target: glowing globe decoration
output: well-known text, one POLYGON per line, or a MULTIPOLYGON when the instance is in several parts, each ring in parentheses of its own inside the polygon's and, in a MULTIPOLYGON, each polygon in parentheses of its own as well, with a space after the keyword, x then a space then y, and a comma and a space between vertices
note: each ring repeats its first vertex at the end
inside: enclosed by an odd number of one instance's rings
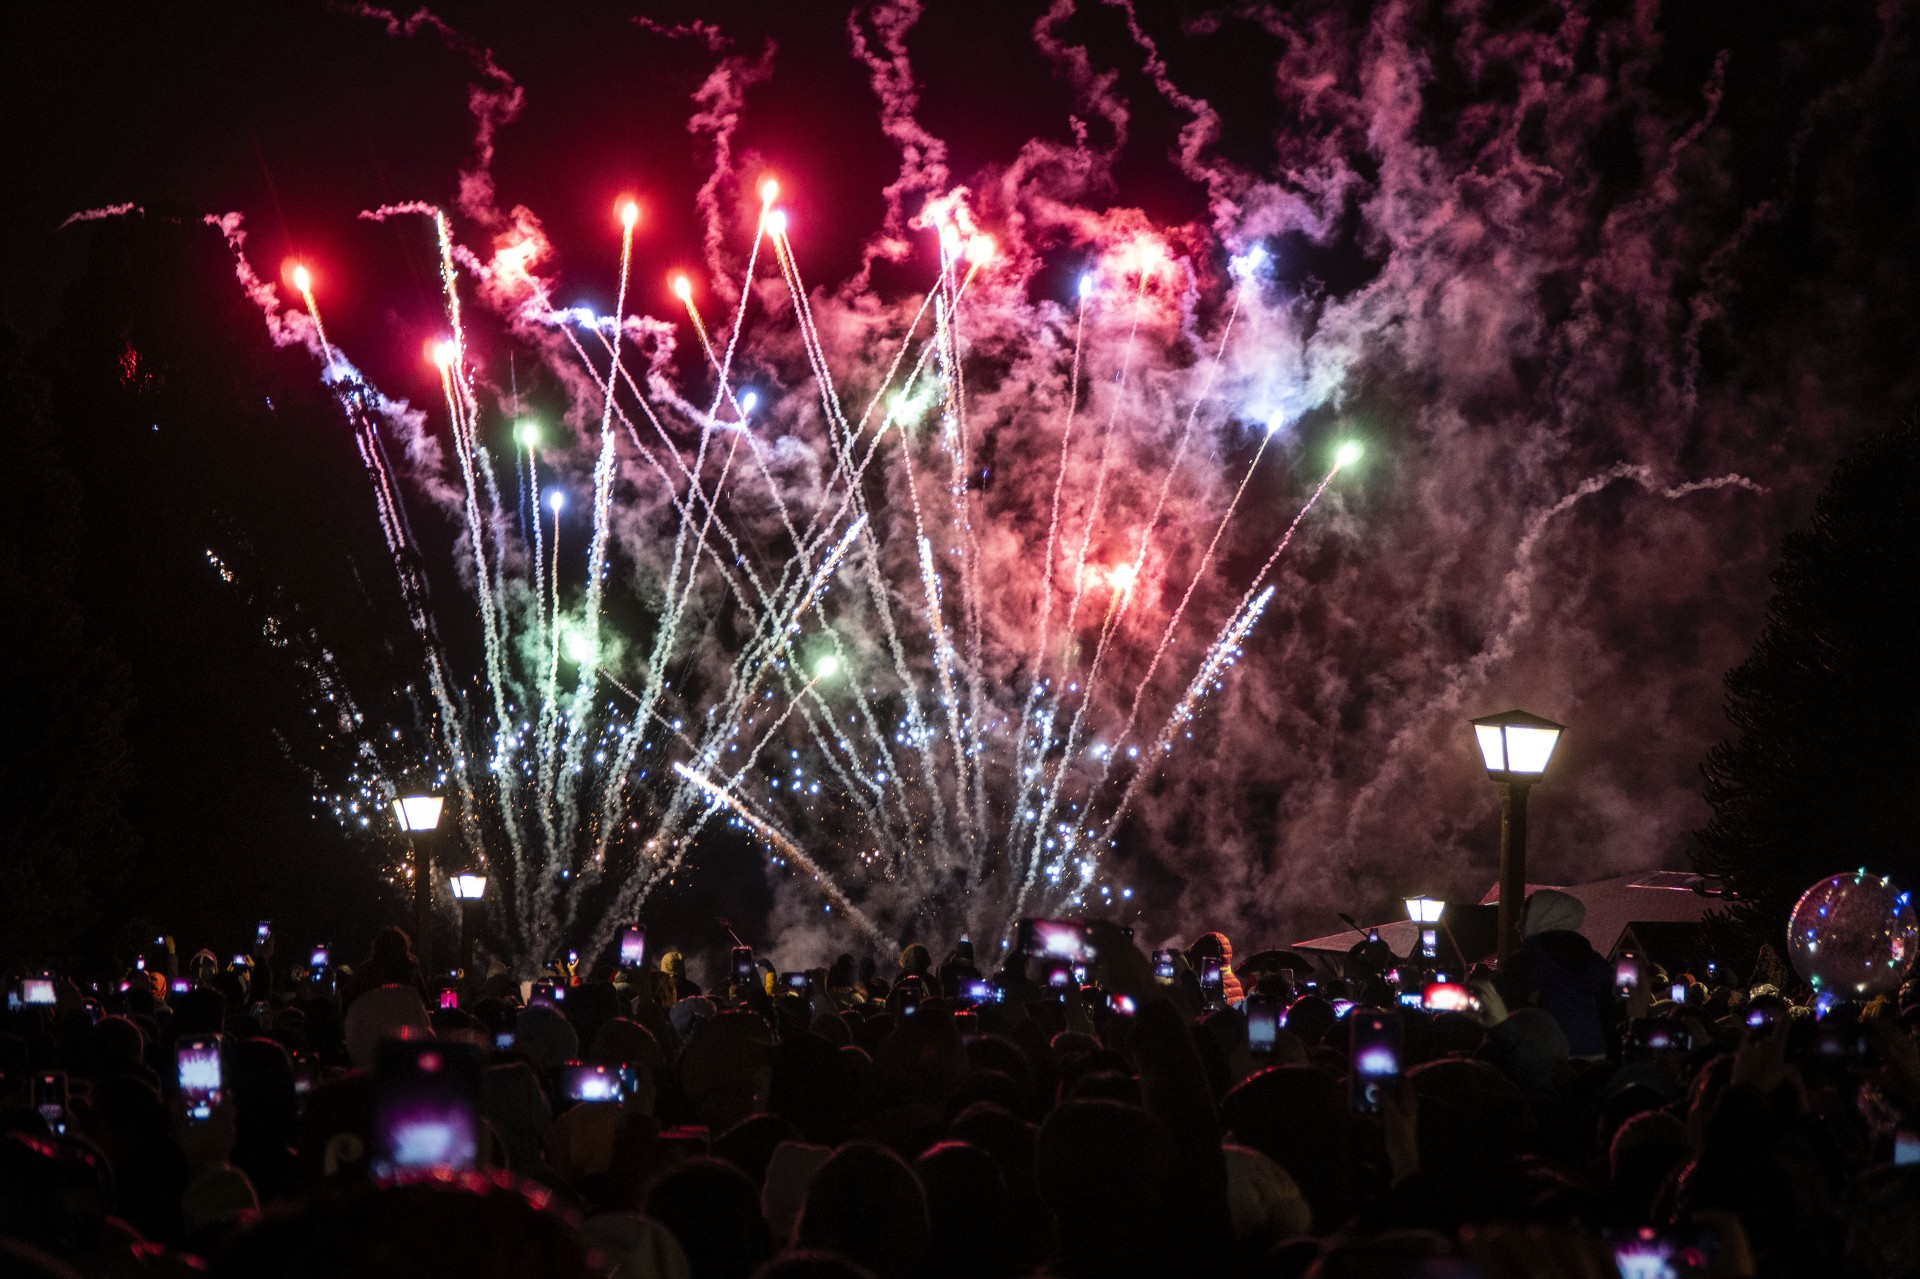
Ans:
POLYGON ((1798 973, 1818 992, 1834 992, 1842 998, 1867 998, 1897 989, 1913 965, 1920 933, 1909 892, 1895 886, 1889 877, 1871 875, 1863 868, 1851 873, 1835 875, 1812 886, 1798 901, 1789 920, 1788 939, 1791 962, 1798 973))

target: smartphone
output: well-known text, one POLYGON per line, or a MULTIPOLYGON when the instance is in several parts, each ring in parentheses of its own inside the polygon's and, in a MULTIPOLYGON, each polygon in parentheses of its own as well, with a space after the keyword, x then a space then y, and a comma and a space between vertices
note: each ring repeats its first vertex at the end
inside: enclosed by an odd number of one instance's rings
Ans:
POLYGON ((562 997, 558 994, 559 988, 551 979, 540 979, 532 982, 526 997, 527 1006, 551 1006, 562 997))
POLYGON ((954 1012, 953 1019, 956 1031, 963 1037, 972 1036, 979 1033, 978 1022, 978 1014, 970 1009, 963 1009, 954 1012))
POLYGON ((1224 998, 1223 973, 1223 966, 1219 958, 1210 956, 1202 959, 1199 977, 1199 983, 1203 997, 1209 1000, 1224 998))
POLYGON ((176 1045, 176 1079, 186 1118, 192 1123, 209 1120, 224 1090, 221 1035, 184 1039, 176 1045))
POLYGON ((625 1098, 625 1089, 616 1067, 574 1061, 561 1066, 562 1091, 567 1100, 577 1103, 621 1102, 625 1098))
POLYGON ((579 962, 579 951, 570 949, 567 953, 567 963, 570 969, 576 967, 579 962))
POLYGON ((1675 1226, 1658 1229, 1649 1226, 1612 1235, 1609 1240, 1616 1270, 1621 1279, 1673 1279, 1704 1274, 1714 1265, 1719 1255, 1718 1236, 1710 1227, 1675 1226))
POLYGON ((1107 997, 1107 1006, 1109 1011, 1115 1015, 1129 1017, 1136 1015, 1137 1011, 1137 1003, 1129 996, 1117 993, 1109 993, 1107 997))
POLYGON ((896 989, 895 995, 900 1013, 905 1016, 916 1015, 921 997, 921 993, 917 986, 905 985, 896 989))
POLYGON ((1045 969, 1045 985, 1052 990, 1062 990, 1074 984, 1072 962, 1064 960, 1057 960, 1048 964, 1045 969))
POLYGON ((804 997, 809 995, 812 981, 806 972, 792 972, 785 975, 785 989, 790 993, 804 997))
POLYGON ((705 1157, 711 1153, 711 1136, 708 1127, 697 1125, 680 1125, 662 1132, 658 1139, 663 1158, 662 1162, 669 1165, 690 1158, 705 1157))
POLYGON ((1920 1165, 1920 1130, 1902 1128, 1895 1131, 1893 1161, 1894 1166, 1899 1167, 1920 1165))
POLYGON ((314 947, 310 955, 309 966, 314 969, 325 969, 329 964, 329 946, 322 944, 314 947))
POLYGON ((1085 962, 1094 957, 1084 924, 1075 921, 1034 919, 1022 919, 1018 925, 1016 943, 1021 954, 1085 962))
POLYGON ((263 943, 269 939, 272 933, 271 922, 266 920, 262 920, 257 923, 256 938, 258 942, 263 943))
POLYGON ((56 1002, 54 981, 49 975, 24 978, 21 983, 21 1000, 25 1006, 53 1006, 56 1002))
POLYGON ((303 1098, 312 1092, 317 1080, 318 1071, 314 1059, 306 1054, 295 1055, 293 1062, 293 1078, 294 1090, 297 1098, 303 1098))
POLYGON ((645 953, 646 931, 643 925, 630 925, 623 931, 620 946, 620 963, 625 966, 639 966, 643 964, 645 953))
POLYGON ((748 988, 757 984, 753 950, 749 947, 733 947, 731 954, 732 981, 736 985, 748 988))
POLYGON ((34 1074, 31 1087, 31 1104, 54 1133, 63 1136, 67 1130, 68 1080, 64 1072, 53 1071, 34 1074))
POLYGON ((1397 994, 1397 1003, 1399 1007, 1417 1010, 1425 1009, 1425 1003, 1423 993, 1416 991, 1404 991, 1397 994))
POLYGON ((493 1027, 493 1042, 496 1052, 510 1051, 515 1045, 516 1039, 517 1006, 507 1005, 501 1009, 493 1027))
POLYGON ((246 953, 236 953, 231 957, 230 966, 236 968, 245 968, 251 966, 251 959, 246 953))
POLYGON ((188 993, 192 988, 192 982, 187 977, 173 978, 169 984, 170 993, 174 995, 182 995, 188 993))
POLYGON ((1615 973, 1615 986, 1623 994, 1638 986, 1641 981, 1640 960, 1637 952, 1625 951, 1620 954, 1616 962, 1615 973))
POLYGON ((1352 1000, 1337 998, 1330 1001, 1330 1006, 1335 1015, 1336 1019, 1344 1019, 1352 1012, 1356 1005, 1352 1000))
POLYGON ((1073 964, 1071 969, 1072 979, 1075 985, 1083 987, 1089 984, 1090 978, 1089 966, 1084 963, 1073 964))
POLYGON ((1771 1007, 1763 1005, 1749 1008, 1745 1018, 1745 1025, 1750 1028, 1762 1028, 1774 1025, 1779 1019, 1777 1012, 1771 1007))
POLYGON ((377 1177, 400 1179, 469 1171, 476 1165, 479 1147, 478 1106, 483 1067, 479 1048, 450 1040, 383 1040, 376 1049, 374 1115, 374 1172, 377 1177))
POLYGON ((1270 1055, 1275 1049, 1278 1031, 1284 1018, 1284 1007, 1277 1002, 1262 996, 1252 996, 1242 1005, 1246 1016, 1249 1051, 1257 1056, 1270 1055))
POLYGON ((1687 1000, 1687 984, 1683 982, 1675 982, 1670 985, 1669 997, 1670 1001, 1676 1004, 1685 1004, 1687 1000))
POLYGON ((1401 1025, 1397 1014, 1369 1009, 1352 1012, 1349 1023, 1351 1072, 1350 1085, 1352 1107, 1356 1113, 1379 1113, 1382 1095, 1398 1089, 1401 1076, 1401 1025))
POLYGON ((988 980, 975 979, 966 983, 962 990, 962 999, 974 1004, 1004 1002, 1004 991, 988 980))
POLYGON ((1458 983, 1436 982, 1427 986, 1423 993, 1423 1007, 1431 1011, 1476 1012, 1480 1006, 1479 997, 1469 988, 1458 983))
POLYGON ((1176 976, 1176 969, 1172 950, 1158 950, 1153 953, 1154 971, 1154 977, 1160 982, 1172 982, 1176 976))
POLYGON ((1693 1046, 1693 1035, 1685 1026, 1669 1019, 1645 1018, 1637 1019, 1630 1025, 1628 1043, 1631 1048, 1643 1051, 1690 1051, 1693 1046))
POLYGON ((955 958, 959 963, 971 965, 975 962, 975 954, 973 944, 969 936, 963 934, 958 940, 955 951, 955 958))
POLYGON ((442 1010, 459 1009, 459 997, 457 989, 450 987, 442 987, 438 993, 438 1008, 442 1010))

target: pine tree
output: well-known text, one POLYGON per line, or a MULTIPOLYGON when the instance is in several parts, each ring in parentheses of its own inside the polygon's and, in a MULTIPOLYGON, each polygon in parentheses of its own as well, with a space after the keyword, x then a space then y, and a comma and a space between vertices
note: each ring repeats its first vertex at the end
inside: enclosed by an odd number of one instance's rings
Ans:
POLYGON ((1920 469, 1920 428, 1912 421, 1863 440, 1837 470, 1818 503, 1812 525, 1786 538, 1764 629, 1749 657, 1726 676, 1727 712, 1736 733, 1709 751, 1703 793, 1715 811, 1694 853, 1697 870, 1723 879, 1736 896, 1720 922, 1742 943, 1779 942, 1798 895, 1823 877, 1864 866, 1908 889, 1920 887, 1920 840, 1915 829, 1920 763, 1920 469))
POLYGON ((49 444, 44 388, 27 374, 15 339, 0 332, 0 426, 9 441, 8 498, 0 507, 0 961, 61 964, 98 955, 98 930, 111 912, 136 845, 121 804, 132 773, 122 727, 131 705, 127 668, 91 630, 72 591, 81 519, 78 487, 49 444))

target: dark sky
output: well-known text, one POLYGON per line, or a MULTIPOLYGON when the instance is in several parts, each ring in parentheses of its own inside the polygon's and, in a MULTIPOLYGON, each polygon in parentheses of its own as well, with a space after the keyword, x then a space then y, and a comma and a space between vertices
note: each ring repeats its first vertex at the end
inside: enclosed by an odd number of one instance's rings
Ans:
MULTIPOLYGON (((1703 750, 1723 732, 1719 679, 1757 634, 1774 553, 1852 437, 1913 411, 1915 6, 1902 4, 1113 6, 1056 7, 879 5, 859 12, 870 45, 901 32, 894 80, 852 56, 846 6, 748 4, 650 9, 479 4, 434 11, 449 27, 403 33, 343 6, 16 6, 0 103, 7 168, 3 318, 59 355, 64 421, 117 422, 63 443, 93 502, 95 607, 135 672, 144 783, 135 805, 156 859, 185 879, 196 861, 179 821, 219 788, 180 763, 195 734, 228 735, 284 788, 245 820, 304 861, 366 858, 316 825, 297 772, 263 734, 301 711, 296 679, 273 705, 275 654, 246 651, 276 593, 329 643, 402 651, 365 486, 304 351, 272 352, 203 213, 243 212, 262 276, 297 254, 321 273, 330 335, 383 391, 435 409, 438 391, 420 344, 443 330, 430 238, 419 221, 366 222, 360 211, 407 199, 446 204, 464 241, 484 252, 490 227, 457 194, 475 159, 471 88, 523 94, 495 137, 493 207, 530 207, 555 251, 556 302, 611 309, 619 241, 608 210, 629 191, 645 204, 630 310, 674 319, 666 272, 699 265, 712 137, 688 131, 703 84, 741 91, 732 175, 780 172, 827 339, 853 359, 876 318, 928 287, 929 254, 878 266, 871 315, 838 287, 888 229, 884 189, 904 172, 898 140, 918 131, 904 211, 958 183, 1011 250, 1020 287, 982 301, 980 348, 998 362, 979 400, 1007 566, 1033 557, 1056 429, 1021 419, 1022 378, 1080 270, 1150 231, 1187 264, 1192 294, 1132 370, 1147 398, 1123 435, 1120 511, 1147 504, 1231 288, 1226 257, 1258 242, 1273 256, 1227 361, 1182 510, 1217 511, 1252 452, 1247 420, 1289 420, 1197 607, 1203 643, 1317 479, 1319 447, 1342 431, 1368 439, 1370 464, 1331 494, 1279 568, 1277 599, 1194 744, 1142 798, 1114 883, 1138 884, 1155 935, 1222 919, 1276 942, 1416 889, 1477 896, 1492 878, 1493 795, 1470 759, 1463 718, 1517 703, 1572 724, 1555 779, 1536 798, 1537 878, 1558 883, 1684 861, 1703 750), (175 360, 158 401, 114 389, 118 336, 175 360), (202 626, 259 691, 228 716, 192 637, 202 626), (250 596, 225 603, 188 556, 210 545, 246 565, 250 596), (73 212, 124 203, 145 218, 56 229, 73 212), (101 579, 133 559, 133 602, 101 579)), ((747 853, 689 911, 770 908, 747 853)), ((494 324, 484 358, 491 387, 542 362, 494 324)), ((767 339, 767 378, 800 387, 795 347, 767 339)), ((1032 598, 1012 592, 987 625, 1027 625, 1032 598)), ((809 897, 788 885, 770 918, 791 928, 809 897)), ((1185 528, 1169 542, 1168 574, 1197 550, 1185 528)), ((257 851, 244 859, 258 883, 286 882, 257 851)), ((238 818, 194 840, 239 841, 238 818)), ((1155 579, 1160 616, 1180 593, 1155 579)))

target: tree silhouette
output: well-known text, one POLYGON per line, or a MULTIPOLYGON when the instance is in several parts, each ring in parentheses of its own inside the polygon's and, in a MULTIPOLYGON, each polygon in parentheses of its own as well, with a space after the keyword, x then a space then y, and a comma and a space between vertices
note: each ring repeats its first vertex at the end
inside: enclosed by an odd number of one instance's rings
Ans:
POLYGON ((1713 818, 1699 836, 1694 861, 1700 872, 1723 878, 1737 897, 1718 920, 1732 942, 1779 944, 1792 904, 1805 889, 1826 876, 1864 866, 1910 889, 1920 885, 1920 841, 1916 841, 1915 785, 1920 749, 1920 656, 1915 619, 1920 617, 1920 426, 1912 421, 1862 440, 1835 472, 1809 526, 1785 539, 1764 630, 1748 658, 1726 676, 1727 712, 1736 734, 1712 748, 1703 771, 1713 818))
POLYGON ((49 444, 45 388, 28 375, 15 337, 0 331, 0 425, 10 442, 8 499, 0 505, 0 755, 0 962, 69 962, 98 947, 94 931, 111 915, 136 844, 121 804, 132 774, 122 728, 131 704, 126 666, 90 627, 73 592, 81 524, 79 487, 49 444))

